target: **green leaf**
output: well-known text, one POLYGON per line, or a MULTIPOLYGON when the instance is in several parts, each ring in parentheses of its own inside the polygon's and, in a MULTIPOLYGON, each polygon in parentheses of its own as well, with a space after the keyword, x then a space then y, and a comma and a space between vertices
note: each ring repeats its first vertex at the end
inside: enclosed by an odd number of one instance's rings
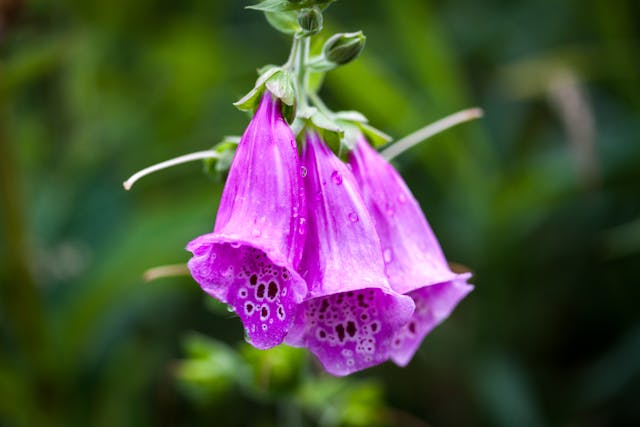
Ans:
POLYGON ((394 139, 387 134, 381 131, 366 123, 358 123, 359 128, 370 143, 375 147, 379 147, 388 143, 394 139))
POLYGON ((299 23, 298 25, 297 12, 295 11, 288 11, 284 12, 265 12, 265 16, 270 25, 280 32, 291 35, 296 33, 301 30, 299 23))

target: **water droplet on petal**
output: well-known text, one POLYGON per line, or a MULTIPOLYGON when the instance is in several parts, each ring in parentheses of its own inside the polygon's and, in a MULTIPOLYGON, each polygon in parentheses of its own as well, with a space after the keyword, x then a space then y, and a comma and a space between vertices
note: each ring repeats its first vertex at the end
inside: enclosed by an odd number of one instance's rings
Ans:
POLYGON ((350 221, 354 223, 359 221, 359 217, 358 216, 355 212, 351 212, 348 216, 350 221))
POLYGON ((252 231, 252 236, 257 237, 259 237, 261 235, 261 231, 259 229, 255 228, 252 231))
POLYGON ((388 203, 386 205, 386 212, 388 216, 394 216, 395 212, 394 206, 392 204, 388 203))
POLYGON ((383 251, 383 256, 385 263, 389 263, 391 262, 393 257, 392 250, 388 248, 383 251))
POLYGON ((343 179, 340 173, 337 170, 332 173, 331 178, 336 185, 341 185, 343 179))
POLYGON ((303 178, 307 176, 307 168, 305 166, 301 166, 301 175, 303 178))
POLYGON ((399 203, 404 204, 406 201, 407 200, 405 195, 404 194, 400 194, 398 197, 398 201, 399 203))
POLYGON ((306 233, 306 218, 300 218, 299 221, 299 226, 298 231, 301 235, 306 233))

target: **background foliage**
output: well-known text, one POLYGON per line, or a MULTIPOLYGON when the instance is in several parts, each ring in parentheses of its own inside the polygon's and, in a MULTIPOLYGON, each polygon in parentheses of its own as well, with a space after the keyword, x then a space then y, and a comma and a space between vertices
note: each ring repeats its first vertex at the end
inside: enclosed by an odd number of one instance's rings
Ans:
POLYGON ((369 38, 365 52, 356 62, 329 74, 323 94, 333 109, 361 109, 376 126, 398 137, 456 110, 476 105, 485 108, 486 119, 451 130, 401 156, 396 163, 427 213, 448 257, 473 269, 476 288, 449 320, 429 336, 408 369, 387 364, 343 380, 329 377, 303 352, 282 348, 260 353, 242 343, 241 322, 209 300, 188 276, 143 283, 141 274, 148 267, 186 261, 185 242, 211 228, 221 188, 193 163, 150 177, 125 194, 120 183, 136 169, 177 155, 208 148, 228 134, 239 134, 248 118, 230 105, 252 86, 257 66, 286 60, 288 41, 240 1, 96 0, 0 1, 0 287, 0 426, 277 425, 538 426, 551 425, 609 426, 640 424, 640 184, 640 6, 632 0, 503 1, 499 0, 341 0, 329 9, 325 21, 333 31, 363 30, 369 38))

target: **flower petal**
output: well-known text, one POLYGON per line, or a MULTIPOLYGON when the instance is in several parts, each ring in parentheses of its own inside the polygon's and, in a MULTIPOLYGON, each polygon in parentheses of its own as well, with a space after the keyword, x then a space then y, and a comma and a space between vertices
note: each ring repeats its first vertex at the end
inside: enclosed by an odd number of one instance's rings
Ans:
POLYGON ((243 322, 250 342, 257 348, 266 349, 282 342, 294 317, 296 306, 306 295, 306 284, 296 271, 304 240, 304 227, 306 208, 295 139, 291 130, 281 116, 279 102, 266 92, 259 107, 245 132, 237 149, 222 196, 213 232, 199 237, 188 244, 187 249, 194 254, 188 264, 194 278, 206 292, 225 303, 230 304, 243 322))
POLYGON ((392 359, 398 364, 403 366, 408 363, 424 338, 433 328, 447 317, 455 307, 474 287, 465 282, 470 278, 470 274, 459 275, 451 271, 438 242, 418 203, 397 171, 368 144, 361 134, 357 144, 349 156, 349 161, 367 206, 375 222, 375 226, 381 241, 386 274, 393 289, 398 292, 410 295, 417 305, 412 320, 396 334, 393 343, 392 359))
POLYGON ((304 179, 307 202, 309 206, 308 234, 299 271, 307 282, 309 293, 299 312, 287 340, 292 345, 305 346, 318 357, 327 371, 335 375, 345 375, 383 362, 390 357, 391 341, 395 332, 408 321, 415 307, 410 297, 400 295, 392 290, 385 276, 380 244, 373 222, 364 204, 352 174, 343 162, 339 160, 315 133, 310 133, 303 148, 302 163, 307 172, 304 179))

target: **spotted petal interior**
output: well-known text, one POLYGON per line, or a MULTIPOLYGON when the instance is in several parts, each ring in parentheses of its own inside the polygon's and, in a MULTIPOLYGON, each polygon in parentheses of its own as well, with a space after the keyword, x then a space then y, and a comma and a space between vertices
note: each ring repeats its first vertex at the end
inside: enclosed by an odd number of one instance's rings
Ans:
POLYGON ((249 341, 257 348, 268 349, 281 343, 288 331, 293 319, 297 304, 294 290, 296 280, 300 280, 296 273, 286 268, 275 265, 261 250, 245 245, 230 243, 217 243, 198 247, 194 251, 194 257, 189 264, 194 277, 206 292, 230 306, 242 320, 249 341))
POLYGON ((386 294, 381 289, 369 288, 310 299, 304 303, 296 321, 296 326, 302 325, 304 332, 300 342, 294 344, 303 345, 316 355, 327 371, 335 375, 345 375, 384 362, 389 358, 392 338, 402 319, 406 319, 406 312, 414 307, 411 303, 406 307, 403 300, 398 301, 398 296, 386 294))

